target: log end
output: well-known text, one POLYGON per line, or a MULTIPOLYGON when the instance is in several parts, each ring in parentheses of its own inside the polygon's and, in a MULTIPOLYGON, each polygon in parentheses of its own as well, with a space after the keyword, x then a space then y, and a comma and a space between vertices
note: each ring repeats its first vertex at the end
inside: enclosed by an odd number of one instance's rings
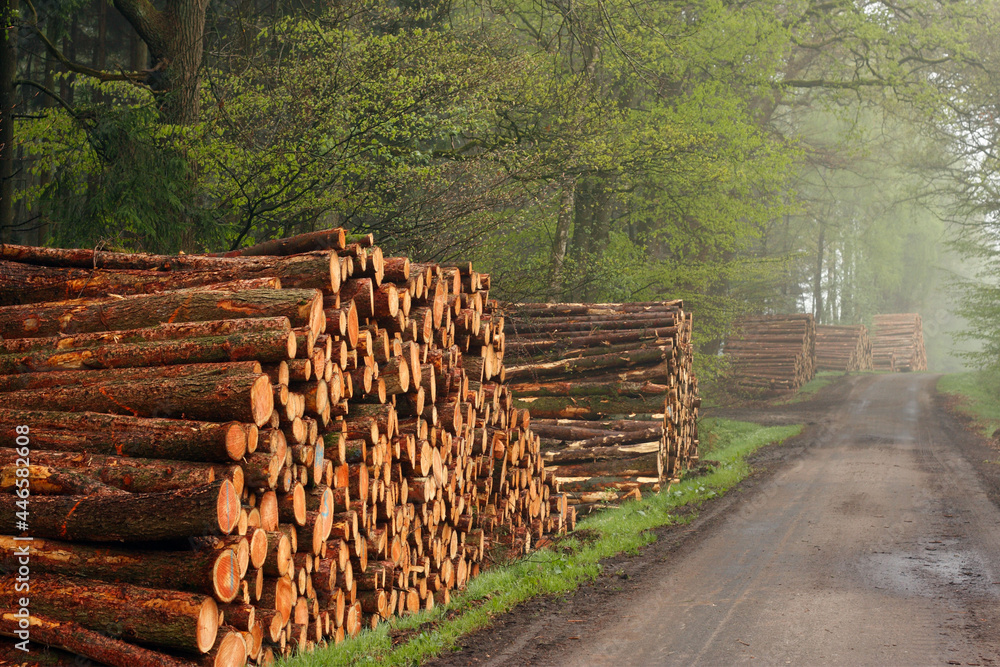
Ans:
POLYGON ((213 593, 216 599, 224 603, 232 602, 240 592, 242 579, 240 575, 240 568, 239 559, 235 549, 225 549, 220 551, 213 565, 212 573, 213 593))
POLYGON ((262 374, 257 378, 252 387, 251 392, 251 411, 252 417, 256 426, 261 427, 269 421, 274 408, 274 399, 270 379, 266 374, 262 374))
POLYGON ((301 484, 295 484, 292 492, 293 498, 293 510, 295 523, 299 526, 304 526, 306 522, 306 514, 307 512, 305 487, 301 484))
POLYGON ((199 611, 196 629, 196 641, 198 649, 203 653, 208 653, 215 645, 219 627, 219 611, 216 602, 211 598, 205 598, 199 611))
POLYGON ((262 528, 258 528, 253 530, 249 540, 249 562, 254 568, 258 569, 262 567, 265 561, 268 551, 268 542, 267 531, 262 528))
POLYGON ((241 423, 235 422, 231 422, 223 427, 224 449, 232 461, 239 461, 246 453, 248 445, 248 434, 241 423))
POLYGON ((219 528, 223 534, 230 534, 237 525, 240 517, 241 509, 240 497, 236 490, 235 486, 228 480, 223 480, 220 487, 217 502, 217 520, 219 528))
POLYGON ((318 335, 326 330, 326 316, 323 307, 323 300, 321 292, 316 292, 315 298, 312 299, 309 304, 308 327, 315 335, 318 335))
POLYGON ((328 270, 330 278, 330 293, 336 295, 340 290, 342 280, 340 261, 339 255, 335 252, 331 252, 329 255, 329 266, 328 270))
POLYGON ((246 664, 248 657, 246 643, 240 633, 231 631, 220 640, 218 649, 214 653, 213 660, 211 661, 212 667, 240 667, 246 664))

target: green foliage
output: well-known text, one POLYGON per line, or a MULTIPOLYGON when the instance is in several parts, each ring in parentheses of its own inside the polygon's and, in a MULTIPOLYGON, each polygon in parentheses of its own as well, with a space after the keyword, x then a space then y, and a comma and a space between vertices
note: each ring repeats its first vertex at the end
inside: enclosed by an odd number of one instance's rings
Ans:
POLYGON ((656 539, 650 530, 679 521, 673 513, 680 507, 697 504, 726 492, 751 472, 745 458, 761 447, 793 437, 801 431, 801 426, 765 427, 756 424, 718 419, 707 419, 702 422, 702 439, 713 459, 720 463, 715 470, 702 477, 681 481, 669 490, 598 513, 577 522, 577 533, 589 537, 585 540, 573 536, 511 565, 492 568, 471 581, 466 590, 452 597, 450 604, 404 618, 396 618, 337 646, 284 660, 279 664, 291 667, 311 667, 366 664, 413 665, 455 647, 462 636, 487 625, 492 618, 535 596, 568 593, 601 573, 600 560, 622 553, 633 553, 656 539), (392 631, 407 631, 408 640, 395 647, 389 636, 392 631))
POLYGON ((22 125, 23 141, 34 159, 33 170, 42 177, 37 187, 21 194, 37 205, 41 215, 50 221, 51 242, 62 247, 93 247, 101 243, 125 250, 171 252, 189 248, 194 238, 207 246, 222 234, 198 206, 200 194, 187 151, 186 138, 160 123, 155 109, 134 100, 95 114, 82 111, 74 118, 63 110, 22 125))

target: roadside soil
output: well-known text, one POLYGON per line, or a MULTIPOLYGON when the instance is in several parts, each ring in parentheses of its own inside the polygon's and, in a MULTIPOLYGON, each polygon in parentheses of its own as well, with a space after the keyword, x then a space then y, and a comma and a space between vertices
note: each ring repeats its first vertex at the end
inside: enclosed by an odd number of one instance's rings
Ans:
POLYGON ((566 597, 539 597, 496 619, 495 625, 466 637, 460 649, 429 663, 433 665, 652 665, 803 664, 995 665, 1000 657, 1000 452, 947 409, 946 400, 934 393, 935 376, 923 374, 845 376, 806 402, 777 406, 753 405, 714 411, 710 414, 768 424, 808 424, 804 433, 780 446, 766 447, 751 458, 753 473, 730 493, 700 505, 692 523, 658 528, 656 541, 638 553, 604 560, 601 576, 566 597))

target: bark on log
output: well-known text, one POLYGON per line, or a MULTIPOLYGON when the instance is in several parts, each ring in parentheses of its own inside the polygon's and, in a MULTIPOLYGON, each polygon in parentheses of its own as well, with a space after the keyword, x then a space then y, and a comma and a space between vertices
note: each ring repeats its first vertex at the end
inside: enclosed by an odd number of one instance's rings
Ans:
MULTIPOLYGON (((336 293, 340 285, 340 271, 336 253, 313 253, 286 258, 263 258, 255 260, 202 260, 212 268, 185 268, 181 271, 54 268, 0 260, 0 305, 8 305, 103 297, 109 294, 124 295, 151 294, 180 289, 202 287, 239 279, 278 278, 284 288, 319 289, 336 293)), ((198 262, 189 258, 175 259, 175 264, 198 262)))
POLYGON ((0 335, 4 338, 28 338, 152 327, 164 322, 189 322, 256 317, 287 317, 293 327, 307 326, 319 333, 325 318, 322 309, 322 294, 317 290, 251 290, 236 292, 198 289, 119 298, 87 299, 50 303, 0 307, 0 335))
POLYGON ((141 367, 202 363, 220 363, 251 360, 260 363, 274 363, 294 358, 296 350, 296 337, 289 331, 231 334, 224 336, 119 344, 105 344, 97 347, 0 355, 0 374, 8 374, 62 370, 103 369, 141 367))
POLYGON ((28 409, 42 402, 47 406, 60 411, 88 411, 113 414, 126 414, 138 417, 176 417, 184 419, 251 422, 259 426, 266 424, 273 410, 273 396, 269 378, 265 375, 244 375, 228 377, 181 377, 152 380, 124 382, 111 382, 93 385, 52 387, 41 393, 31 390, 6 392, 3 396, 5 405, 17 409, 28 409))
POLYGON ((43 350, 65 350, 94 347, 107 344, 119 344, 220 336, 242 333, 261 333, 269 331, 288 331, 292 328, 288 318, 283 317, 249 318, 195 322, 168 323, 146 328, 118 331, 98 332, 68 336, 64 335, 39 338, 24 338, 5 340, 0 340, 0 353, 7 354, 33 352, 43 350))
POLYGON ((220 462, 240 460, 247 451, 247 431, 239 422, 218 423, 170 419, 144 418, 83 412, 75 413, 1 408, 0 413, 0 430, 12 434, 17 425, 30 425, 30 436, 33 447, 51 450, 176 460, 220 462))
MULTIPOLYGON (((35 536, 74 541, 154 541, 205 534, 230 534, 235 527, 240 513, 239 497, 230 481, 222 480, 207 486, 170 492, 103 497, 71 496, 36 497, 31 502, 31 532, 35 536)), ((0 506, 5 514, 0 519, 0 532, 9 535, 18 534, 15 519, 16 511, 15 496, 0 495, 0 506)))
POLYGON ((99 580, 111 583, 126 583, 149 588, 171 590, 183 590, 207 594, 224 603, 232 601, 239 592, 241 577, 236 548, 181 551, 130 550, 51 540, 37 537, 30 541, 18 541, 9 536, 0 536, 0 545, 3 549, 0 562, 11 571, 16 570, 17 550, 27 548, 32 572, 64 575, 99 580))
MULTIPOLYGON (((62 621, 32 613, 29 622, 31 642, 67 651, 94 661, 114 667, 189 667, 189 662, 172 656, 138 646, 87 628, 73 621, 62 621)), ((0 636, 17 637, 15 633, 19 620, 15 614, 5 612, 0 619, 0 636)))
MULTIPOLYGON (((74 621, 87 628, 99 630, 114 626, 125 640, 197 653, 206 653, 214 645, 218 629, 218 607, 212 598, 196 594, 153 589, 52 575, 39 574, 32 576, 30 594, 32 612, 58 619, 74 621)), ((0 576, 0 600, 4 609, 16 609, 15 575, 0 576)))

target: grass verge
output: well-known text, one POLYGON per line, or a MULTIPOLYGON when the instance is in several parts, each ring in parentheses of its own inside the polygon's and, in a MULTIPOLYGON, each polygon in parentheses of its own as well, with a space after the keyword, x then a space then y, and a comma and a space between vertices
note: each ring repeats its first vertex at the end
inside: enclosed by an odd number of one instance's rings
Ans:
POLYGON ((673 512, 682 506, 695 504, 724 493, 751 472, 745 458, 764 445, 782 441, 799 433, 802 426, 764 427, 756 424, 719 419, 703 419, 700 426, 703 459, 710 458, 716 463, 706 475, 682 481, 667 492, 647 497, 583 519, 577 525, 577 532, 522 560, 489 570, 470 582, 466 590, 454 596, 448 606, 404 618, 396 618, 341 644, 279 662, 290 667, 326 667, 334 665, 414 665, 455 647, 462 636, 488 625, 492 618, 537 595, 566 593, 599 575, 602 559, 624 552, 633 552, 656 539, 651 529, 678 521, 673 512), (393 636, 406 638, 394 645, 393 636))
POLYGON ((979 430, 984 436, 989 437, 1000 427, 1000 375, 994 371, 973 371, 945 375, 940 378, 936 386, 938 392, 956 397, 956 406, 958 410, 975 421, 979 430))

